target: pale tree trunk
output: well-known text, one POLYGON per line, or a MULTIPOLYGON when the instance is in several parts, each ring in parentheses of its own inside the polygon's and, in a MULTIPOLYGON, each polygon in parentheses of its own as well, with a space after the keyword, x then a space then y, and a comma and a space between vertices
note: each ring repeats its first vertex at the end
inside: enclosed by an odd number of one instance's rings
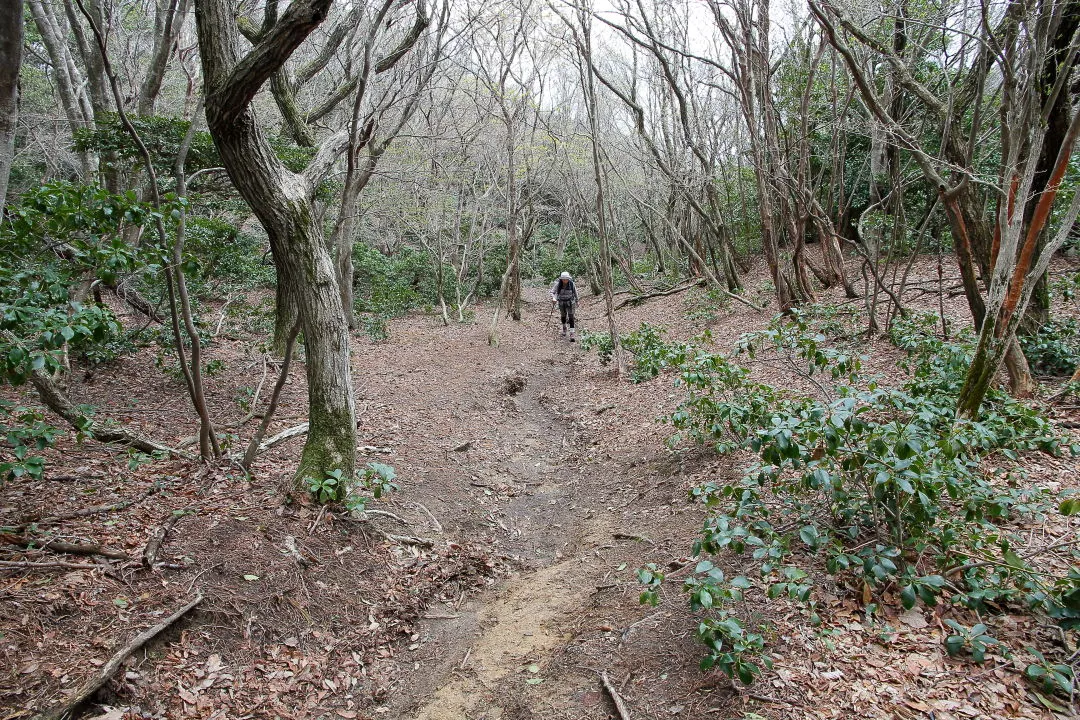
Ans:
MULTIPOLYGON (((1063 246, 1080 212, 1080 193, 1075 194, 1054 235, 1044 242, 1039 238, 1046 227, 1080 133, 1080 113, 1072 118, 1056 155, 1055 163, 1029 219, 1025 219, 1025 213, 1004 203, 999 207, 997 236, 986 311, 974 357, 958 399, 958 415, 975 418, 994 377, 1004 361, 1014 384, 1031 374, 1017 344, 1016 335, 1039 278, 1045 274, 1054 253, 1063 246)), ((1034 183, 1039 161, 1037 153, 1045 140, 1045 129, 1039 128, 1031 132, 1035 137, 1028 143, 1013 142, 1004 160, 1017 168, 1018 197, 1027 197, 1034 183), (1026 151, 1030 153, 1023 164, 1019 156, 1026 151)), ((1032 387, 1023 384, 1018 390, 1030 392, 1032 387)), ((1013 129, 1027 135, 1028 129, 1020 127, 1013 129)))
POLYGON ((356 170, 351 164, 344 188, 337 221, 330 241, 335 250, 335 270, 339 287, 342 305, 350 329, 356 329, 356 314, 354 308, 354 274, 353 251, 357 210, 360 193, 374 171, 378 159, 369 154, 363 157, 364 164, 354 176, 356 170))
MULTIPOLYGON (((951 96, 943 100, 936 91, 920 83, 901 55, 902 43, 886 49, 832 4, 809 0, 811 12, 843 60, 868 110, 888 131, 896 145, 906 148, 946 207, 965 294, 980 340, 959 401, 959 414, 974 417, 995 374, 1009 352, 1010 383, 1017 394, 1029 393, 1033 382, 1014 337, 1016 326, 1003 320, 1017 308, 1026 309, 1029 290, 1026 279, 1027 270, 1049 262, 1049 254, 1038 243, 1027 245, 1027 228, 1046 224, 1013 212, 1014 198, 1035 196, 1035 164, 1043 146, 1059 158, 1058 148, 1047 146, 1043 134, 1046 103, 1058 93, 1068 94, 1066 72, 1058 77, 1051 92, 1028 85, 1028 78, 1041 76, 1046 58, 1040 54, 1052 45, 1046 34, 1059 25, 1074 0, 1035 6, 1016 0, 1009 1, 992 29, 986 22, 980 28, 985 37, 970 37, 976 53, 951 96), (953 168, 939 167, 938 151, 924 151, 916 135, 903 126, 896 107, 888 107, 868 79, 869 73, 839 31, 840 26, 897 71, 891 76, 939 122, 942 153, 953 168), (969 181, 977 173, 973 166, 973 152, 983 130, 984 114, 994 106, 1000 106, 1002 157, 997 224, 988 223, 977 188, 983 184, 969 181), (997 81, 988 81, 989 76, 1003 77, 1007 87, 989 90, 997 81), (977 277, 980 269, 986 281, 987 301, 977 277), (943 175, 946 171, 955 179, 951 187, 943 175), (1017 70, 1018 63, 1026 65, 1025 74, 1017 70), (1022 244, 1026 255, 1017 255, 1022 244), (1012 48, 1006 55, 998 48, 1012 48)), ((1063 140, 1059 146, 1071 152, 1071 145, 1063 140)), ((1047 197, 1052 204, 1056 188, 1047 197)), ((1037 195, 1040 205, 1046 192, 1037 195)))
POLYGON ((0 5, 0 213, 4 208, 13 158, 19 105, 19 74, 20 70, 24 29, 22 0, 9 0, 0 5))
POLYGON ((770 69, 768 35, 770 27, 769 0, 741 0, 737 11, 738 27, 732 26, 719 3, 709 0, 714 20, 730 44, 734 60, 734 75, 744 119, 748 128, 759 198, 762 245, 781 311, 786 311, 808 300, 809 283, 802 268, 802 238, 795 236, 795 226, 787 201, 779 184, 784 175, 780 162, 780 151, 775 112, 769 88, 770 69), (782 246, 781 241, 785 227, 790 235, 791 247, 782 246))
POLYGON ((305 342, 307 376, 309 392, 309 431, 296 475, 299 484, 308 479, 322 480, 330 470, 340 470, 347 478, 354 474, 356 458, 356 421, 349 348, 349 335, 333 264, 312 204, 316 178, 294 174, 280 163, 258 125, 251 104, 256 94, 327 15, 331 0, 295 0, 278 21, 244 57, 240 58, 235 14, 228 0, 195 0, 196 20, 206 87, 206 112, 208 124, 231 180, 267 230, 280 281, 296 294, 300 324, 305 342))
POLYGON ((601 160, 597 98, 592 67, 591 10, 579 5, 577 9, 578 27, 572 27, 579 56, 579 73, 588 117, 594 181, 596 186, 595 203, 600 249, 601 282, 605 305, 605 310, 616 369, 620 377, 624 376, 626 371, 614 310, 609 236, 607 230, 604 175, 601 160))
MULTIPOLYGON (((441 43, 446 24, 443 15, 433 57, 427 68, 421 72, 411 95, 400 111, 396 122, 380 130, 378 138, 373 137, 390 104, 401 99, 399 94, 385 95, 361 117, 372 76, 390 71, 414 47, 431 20, 424 2, 416 3, 416 17, 408 33, 400 43, 380 59, 373 59, 373 49, 380 32, 385 30, 384 20, 394 5, 393 0, 385 0, 372 18, 364 45, 361 71, 349 81, 355 92, 347 136, 347 171, 337 216, 329 244, 334 256, 335 270, 342 308, 349 330, 355 329, 353 248, 357 210, 361 194, 371 180, 381 157, 415 111, 422 89, 429 82, 441 52, 441 43)), ((287 289, 280 291, 275 328, 275 350, 283 350, 296 315, 295 298, 287 289)), ((345 33, 344 27, 348 22, 356 23, 361 15, 353 10, 334 28, 322 53, 300 70, 298 81, 306 82, 329 61, 328 52, 345 33)), ((310 130, 297 111, 291 122, 298 138, 310 130)), ((288 92, 277 98, 280 110, 296 90, 292 85, 288 92)), ((273 78, 281 78, 284 74, 279 71, 273 78)))
MULTIPOLYGON (((55 12, 55 5, 47 0, 26 0, 53 68, 56 91, 67 121, 69 130, 73 135, 76 130, 92 126, 94 114, 89 98, 85 91, 86 81, 76 65, 67 44, 68 27, 66 17, 55 12)), ((98 160, 93 151, 79 152, 80 172, 83 180, 91 181, 97 172, 98 160)))
POLYGON ((160 92, 165 73, 184 22, 191 5, 191 0, 158 0, 156 8, 154 46, 151 53, 151 59, 140 88, 137 111, 140 116, 153 116, 157 98, 160 92))

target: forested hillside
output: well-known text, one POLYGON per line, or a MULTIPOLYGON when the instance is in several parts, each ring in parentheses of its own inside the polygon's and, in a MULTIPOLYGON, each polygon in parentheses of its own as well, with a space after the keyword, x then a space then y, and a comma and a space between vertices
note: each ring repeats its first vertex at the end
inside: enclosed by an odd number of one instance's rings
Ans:
POLYGON ((545 0, 375 0, 9 0, 0 9, 0 710, 2 718, 593 718, 1076 718, 1080 645, 1080 191, 1080 0, 852 3, 848 0, 545 0))

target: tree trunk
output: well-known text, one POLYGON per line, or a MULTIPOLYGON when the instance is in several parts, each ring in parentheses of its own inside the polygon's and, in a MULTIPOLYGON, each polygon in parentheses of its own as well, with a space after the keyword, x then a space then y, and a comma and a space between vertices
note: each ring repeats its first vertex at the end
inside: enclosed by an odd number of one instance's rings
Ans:
POLYGON ((14 156, 15 135, 19 105, 19 74, 20 70, 24 29, 22 0, 10 0, 0 4, 0 212, 5 205, 11 166, 14 156))
POLYGON ((155 23, 154 45, 146 74, 140 88, 137 113, 141 116, 152 116, 170 58, 191 5, 191 0, 166 0, 166 2, 158 2, 155 23))
POLYGON ((326 17, 331 0, 295 0, 269 32, 240 61, 235 14, 227 0, 196 0, 196 19, 206 87, 206 113, 209 128, 231 179, 267 231, 280 280, 295 297, 305 344, 309 402, 309 431, 295 478, 302 486, 307 479, 322 480, 330 470, 339 470, 349 478, 355 470, 356 448, 355 402, 352 386, 348 331, 333 263, 313 207, 314 181, 291 172, 279 162, 257 123, 251 104, 256 94, 301 43, 326 17))
MULTIPOLYGON (((65 19, 56 14, 54 6, 43 0, 26 0, 53 68, 57 94, 64 111, 70 132, 90 126, 93 121, 93 110, 84 89, 86 82, 75 64, 66 41, 67 27, 65 19)), ((98 169, 98 159, 94 153, 88 151, 79 153, 80 171, 83 180, 92 181, 98 169)))
MULTIPOLYGON (((1055 163, 1057 151, 1064 141, 1071 119, 1074 92, 1062 90, 1057 96, 1048 116, 1046 133, 1032 185, 1032 189, 1025 207, 1025 222, 1030 222, 1041 193, 1046 187, 1055 163)), ((1040 99, 1045 103, 1061 72, 1070 73, 1072 68, 1061 67, 1067 58, 1069 49, 1080 23, 1080 0, 1067 0, 1053 39, 1053 44, 1044 61, 1041 80, 1038 84, 1040 99)), ((1048 322, 1051 300, 1047 275, 1043 274, 1037 281, 1021 327, 1022 333, 1035 333, 1048 322)), ((1040 248, 1045 243, 1048 232, 1044 229, 1039 238, 1040 248)), ((1071 60, 1074 67, 1078 60, 1075 55, 1071 60)))

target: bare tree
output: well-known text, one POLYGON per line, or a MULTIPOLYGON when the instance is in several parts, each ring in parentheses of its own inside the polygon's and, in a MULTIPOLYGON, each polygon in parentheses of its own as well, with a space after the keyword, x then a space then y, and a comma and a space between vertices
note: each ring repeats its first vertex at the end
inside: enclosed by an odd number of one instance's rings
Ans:
MULTIPOLYGON (((1060 95, 1067 92, 1068 73, 1058 74, 1052 87, 1041 90, 1033 79, 1043 75, 1048 56, 1063 45, 1056 35, 1071 7, 1069 1, 1030 6, 1020 2, 1009 2, 995 27, 986 22, 990 10, 983 5, 975 21, 978 34, 966 32, 966 42, 978 41, 976 58, 960 81, 958 90, 944 99, 918 80, 903 59, 851 22, 838 6, 810 0, 811 11, 845 62, 868 110, 886 129, 892 143, 908 151, 942 199, 949 216, 966 293, 980 338, 958 402, 958 414, 975 417, 993 379, 1003 362, 1009 370, 1014 392, 1023 395, 1031 392, 1031 375, 1015 336, 1038 279, 1046 271, 1053 253, 1063 244, 1080 210, 1080 201, 1075 198, 1044 245, 1039 238, 1046 228, 1080 129, 1075 114, 1056 149, 1047 148, 1056 158, 1040 192, 1036 181, 1047 140, 1047 125, 1060 95), (840 29, 895 68, 898 80, 940 123, 945 164, 925 149, 916 136, 886 107, 840 29), (998 105, 1000 149, 997 177, 980 177, 975 164, 975 153, 985 116, 982 110, 992 102, 998 105), (976 186, 993 188, 997 207, 993 225, 983 222, 976 186), (970 130, 966 131, 960 108, 975 108, 970 130), (1038 198, 1030 214, 1017 206, 1027 197, 1038 198), (987 282, 985 299, 976 277, 981 265, 987 282)), ((1080 39, 1074 26, 1061 60, 1063 68, 1074 65, 1080 39)))

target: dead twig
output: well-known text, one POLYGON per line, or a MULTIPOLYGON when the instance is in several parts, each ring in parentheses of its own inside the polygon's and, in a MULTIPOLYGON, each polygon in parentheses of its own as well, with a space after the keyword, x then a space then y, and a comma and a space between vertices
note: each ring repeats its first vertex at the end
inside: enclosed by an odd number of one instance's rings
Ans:
POLYGON ((39 716, 41 720, 59 720, 60 718, 73 716, 80 707, 93 695, 106 684, 127 658, 144 646, 148 642, 167 629, 203 601, 203 596, 200 591, 194 598, 160 623, 141 632, 112 657, 95 677, 85 683, 65 702, 47 710, 39 716))
POLYGON ((221 313, 213 334, 215 338, 220 334, 223 324, 226 318, 227 309, 232 302, 241 296, 238 292, 228 298, 221 308, 221 313))
POLYGON ((630 712, 625 702, 619 693, 609 680, 606 670, 600 672, 600 677, 603 687, 613 701, 619 716, 622 720, 630 720, 631 717, 630 712))
POLYGON ((419 502, 414 501, 413 504, 425 513, 432 521, 435 531, 442 535, 444 531, 440 523, 426 506, 419 502))
POLYGON ((648 543, 648 544, 655 545, 655 541, 645 536, 625 533, 616 532, 611 536, 615 539, 620 540, 631 540, 648 543))
POLYGON ((406 527, 410 527, 409 523, 401 517, 390 511, 376 510, 366 508, 360 512, 361 517, 365 516, 386 517, 391 519, 406 527))
POLYGON ((171 530, 180 519, 189 513, 186 510, 172 511, 170 514, 158 528, 148 541, 142 553, 144 567, 151 569, 154 565, 161 547, 171 530))
POLYGON ((68 520, 102 513, 118 511, 139 503, 160 490, 160 486, 156 483, 136 498, 106 505, 100 505, 73 511, 50 517, 35 519, 27 519, 13 529, 20 530, 31 524, 42 525, 59 523, 68 520))
MULTIPOLYGON (((285 349, 281 367, 267 407, 263 414, 262 421, 251 440, 241 462, 243 468, 248 471, 255 458, 256 454, 272 446, 271 441, 261 442, 276 410, 282 390, 287 381, 293 353, 300 325, 298 320, 290 330, 285 349)), ((292 435, 283 437, 280 432, 276 437, 278 442, 292 435)), ((303 432, 307 432, 308 422, 301 425, 303 432)))

